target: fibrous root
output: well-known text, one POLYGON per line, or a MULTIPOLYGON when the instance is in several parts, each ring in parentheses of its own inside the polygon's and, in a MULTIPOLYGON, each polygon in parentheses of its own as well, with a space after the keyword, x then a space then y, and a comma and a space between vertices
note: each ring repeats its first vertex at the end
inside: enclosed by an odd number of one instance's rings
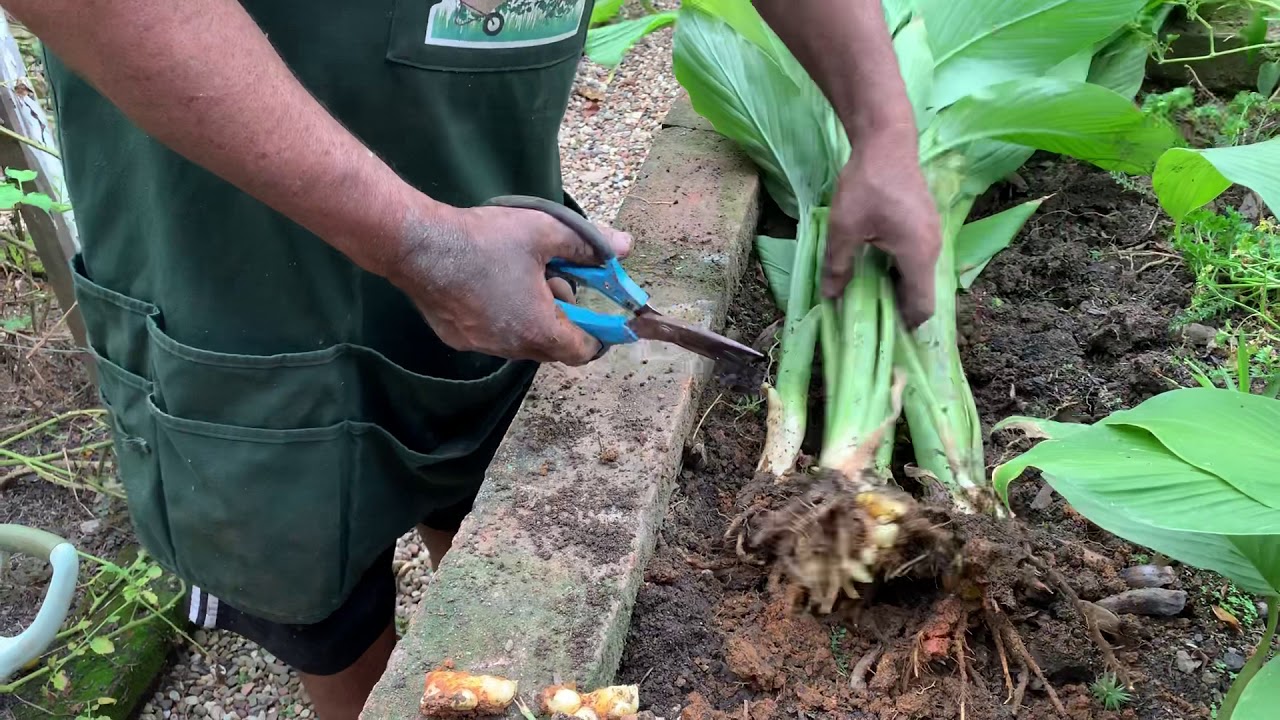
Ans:
POLYGON ((830 613, 842 593, 852 599, 861 597, 857 586, 899 576, 936 577, 954 565, 957 555, 954 537, 942 527, 947 520, 925 511, 909 494, 867 478, 849 479, 837 471, 825 469, 764 488, 758 487, 743 513, 730 525, 725 538, 735 542, 740 558, 757 564, 774 563, 769 583, 776 588, 785 583, 797 604, 807 597, 807 604, 821 613, 830 613))

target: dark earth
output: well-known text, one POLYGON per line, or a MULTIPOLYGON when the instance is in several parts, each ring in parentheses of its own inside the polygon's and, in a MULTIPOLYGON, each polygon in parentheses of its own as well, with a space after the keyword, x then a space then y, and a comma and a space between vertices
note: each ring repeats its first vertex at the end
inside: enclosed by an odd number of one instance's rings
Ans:
MULTIPOLYGON (((935 582, 883 586, 858 607, 846 599, 827 617, 789 611, 785 598, 766 589, 768 569, 743 564, 722 539, 740 489, 751 480, 763 441, 764 404, 729 387, 723 377, 707 387, 702 401, 706 416, 686 450, 686 459, 655 556, 639 594, 618 681, 639 684, 643 708, 663 717, 704 719, 841 718, 864 720, 1059 718, 1045 685, 1029 674, 1020 707, 1012 705, 997 645, 982 612, 968 613, 935 582), (954 626, 963 621, 964 680, 954 652, 954 626), (927 650, 911 658, 911 646, 927 650)), ((1052 193, 1010 248, 999 254, 961 302, 962 356, 985 429, 1013 413, 1087 423, 1189 381, 1182 358, 1221 364, 1223 357, 1203 334, 1179 326, 1192 280, 1164 244, 1167 222, 1151 196, 1085 164, 1035 157, 1014 180, 991 191, 970 219, 1052 193)), ((1187 591, 1186 607, 1173 618, 1123 614, 1105 638, 1136 687, 1120 711, 1105 711, 1088 687, 1109 669, 1074 605, 1044 571, 1032 574, 1047 584, 1038 590, 1001 573, 1030 567, 1021 547, 1066 580, 1081 600, 1092 602, 1128 589, 1120 574, 1125 568, 1162 560, 1091 525, 1030 473, 1012 487, 1014 526, 964 522, 970 563, 985 568, 1007 618, 1073 720, 1208 718, 1234 677, 1223 663, 1253 650, 1263 626, 1253 615, 1239 631, 1216 617, 1212 608, 1251 603, 1214 574, 1174 565, 1172 589, 1187 591)), ((749 340, 778 319, 761 271, 749 271, 730 321, 730 333, 749 340)), ((1002 434, 987 442, 988 467, 1026 448, 1026 440, 1002 434)), ((1012 684, 1020 684, 1020 666, 1005 639, 1012 684)), ((766 215, 764 232, 778 233, 777 220, 766 215)))

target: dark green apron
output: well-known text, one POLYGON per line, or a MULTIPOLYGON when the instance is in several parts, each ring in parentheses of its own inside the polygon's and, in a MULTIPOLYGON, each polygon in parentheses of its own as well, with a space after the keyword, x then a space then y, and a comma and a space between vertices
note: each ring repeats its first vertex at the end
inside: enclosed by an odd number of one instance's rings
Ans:
MULTIPOLYGON (((84 248, 74 262, 77 297, 100 368, 102 397, 113 418, 120 470, 139 539, 164 567, 241 610, 276 622, 307 623, 323 619, 337 607, 372 560, 426 514, 472 495, 535 367, 451 350, 435 337, 407 299, 382 279, 364 272, 312 234, 149 138, 54 57, 47 57, 70 193, 84 248)), ((339 120, 413 185, 440 201, 467 207, 510 192, 562 200, 557 136, 586 33, 592 0, 243 0, 297 77, 339 120)))

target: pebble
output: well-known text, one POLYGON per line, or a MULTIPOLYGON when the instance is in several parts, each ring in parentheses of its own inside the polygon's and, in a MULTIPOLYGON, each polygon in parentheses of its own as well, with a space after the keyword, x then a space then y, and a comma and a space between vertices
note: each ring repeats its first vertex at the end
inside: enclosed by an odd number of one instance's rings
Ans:
POLYGON ((1131 614, 1153 616, 1174 616, 1180 614, 1186 606, 1187 592, 1180 590, 1173 590, 1162 588, 1142 588, 1128 591, 1099 600, 1098 605, 1116 614, 1131 614))
POLYGON ((1186 650, 1178 650, 1176 654, 1176 666, 1178 670, 1184 673, 1190 674, 1200 667, 1200 661, 1193 659, 1186 650))
MULTIPOLYGON (((559 137, 565 188, 595 222, 612 222, 648 153, 652 138, 681 89, 671 70, 671 29, 665 29, 639 42, 614 72, 582 60, 559 137)), ((184 646, 158 681, 158 690, 140 709, 139 718, 154 720, 187 720, 197 717, 216 717, 220 720, 277 720, 315 717, 315 712, 296 673, 255 645, 223 631, 198 630, 191 634, 200 647, 184 646), (210 666, 226 667, 224 682, 208 679, 210 666), (195 703, 183 702, 184 697, 194 697, 195 703)), ((410 531, 398 540, 393 562, 397 578, 396 618, 403 623, 413 614, 431 580, 430 560, 415 531, 410 531)), ((655 7, 662 10, 678 8, 676 0, 656 0, 655 7)), ((678 707, 667 717, 679 717, 678 707)))
POLYGON ((1193 323, 1182 328, 1181 333, 1182 337, 1190 344, 1202 346, 1207 346, 1215 341, 1218 333, 1217 329, 1201 324, 1193 323))
POLYGON ((1047 483, 1044 483, 1031 504, 1031 508, 1038 511, 1048 508, 1052 503, 1054 498, 1055 492, 1052 486, 1047 483))
POLYGON ((1148 564, 1126 568, 1121 573, 1122 578, 1130 588, 1138 589, 1145 588, 1157 588, 1173 584, 1176 578, 1174 569, 1170 566, 1163 566, 1148 564))
POLYGON ((1246 663, 1246 659, 1238 649, 1234 648, 1228 648, 1222 658, 1222 662, 1227 669, 1232 672, 1237 672, 1241 670, 1246 663))

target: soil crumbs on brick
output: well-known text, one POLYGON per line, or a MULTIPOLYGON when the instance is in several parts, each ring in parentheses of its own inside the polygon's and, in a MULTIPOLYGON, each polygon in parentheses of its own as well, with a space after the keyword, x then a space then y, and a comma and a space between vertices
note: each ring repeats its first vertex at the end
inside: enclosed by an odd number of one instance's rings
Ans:
MULTIPOLYGON (((970 614, 963 639, 966 682, 961 682, 952 636, 932 634, 961 607, 935 584, 885 585, 858 608, 845 600, 827 617, 789 611, 786 600, 765 588, 768 569, 742 564, 723 538, 739 489, 751 480, 763 440, 764 405, 715 381, 703 393, 704 420, 686 450, 686 459, 657 550, 638 598, 618 680, 640 684, 642 707, 658 716, 697 720, 804 718, 899 720, 959 718, 962 691, 967 720, 1060 718, 1043 684, 1029 672, 1020 708, 1014 708, 1008 683, 1021 684, 1014 649, 1005 647, 1010 676, 1007 682, 997 646, 980 613, 970 614), (912 658, 911 646, 943 651, 912 658)), ((1126 191, 1107 174, 1072 162, 1035 160, 1024 168, 1025 185, 995 188, 973 218, 1052 193, 1012 246, 996 258, 960 304, 964 363, 986 428, 1013 413, 1088 423, 1188 380, 1178 357, 1213 358, 1172 326, 1189 297, 1190 279, 1175 258, 1160 263, 1163 221, 1154 202, 1140 191, 1126 191)), ((998 600, 1072 720, 1207 719, 1233 679, 1222 659, 1250 651, 1261 635, 1260 622, 1235 632, 1214 617, 1211 606, 1223 603, 1224 583, 1218 576, 1175 565, 1174 588, 1187 591, 1187 606, 1177 617, 1120 616, 1119 632, 1105 636, 1136 685, 1130 701, 1117 711, 1105 710, 1088 689, 1108 668, 1071 601, 1050 587, 1037 590, 1034 577, 1005 585, 1019 590, 998 600)), ((1128 589, 1119 572, 1148 561, 1141 549, 1107 534, 1076 513, 1032 475, 1014 484, 1011 503, 1026 543, 1036 556, 1068 579, 1082 601, 1095 601, 1128 589)), ((730 332, 751 339, 778 318, 758 266, 749 272, 732 316, 730 332)), ((998 436, 987 441, 989 466, 1026 447, 1016 438, 998 436)), ((1010 533, 991 523, 985 538, 1001 545, 1010 533)))

